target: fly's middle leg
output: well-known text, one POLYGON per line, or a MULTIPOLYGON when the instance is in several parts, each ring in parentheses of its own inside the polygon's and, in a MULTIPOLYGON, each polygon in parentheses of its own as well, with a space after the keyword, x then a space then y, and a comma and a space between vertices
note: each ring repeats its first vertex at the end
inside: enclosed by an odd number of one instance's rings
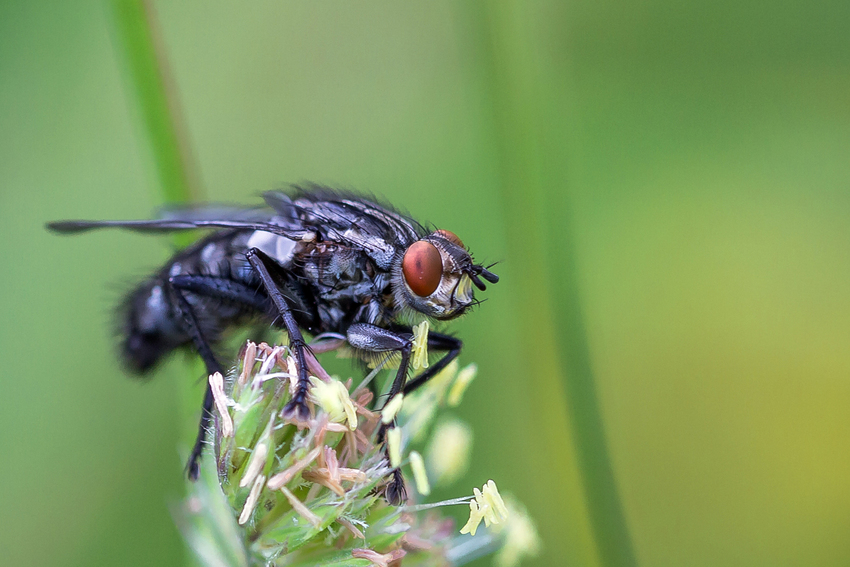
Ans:
POLYGON ((257 248, 252 248, 246 254, 246 258, 258 277, 281 318, 290 340, 290 346, 298 367, 298 376, 295 393, 283 409, 283 416, 289 418, 293 417, 305 422, 310 416, 310 411, 307 405, 307 397, 310 385, 305 356, 306 343, 294 318, 292 310, 278 284, 271 273, 280 269, 274 261, 257 248))

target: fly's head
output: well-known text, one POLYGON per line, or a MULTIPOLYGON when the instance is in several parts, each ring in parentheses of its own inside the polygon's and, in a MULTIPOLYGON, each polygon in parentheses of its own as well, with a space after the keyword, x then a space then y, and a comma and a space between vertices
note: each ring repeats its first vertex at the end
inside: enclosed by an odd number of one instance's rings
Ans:
POLYGON ((454 233, 446 230, 438 230, 410 245, 396 264, 393 274, 393 281, 396 304, 403 308, 409 308, 439 320, 446 320, 460 316, 475 303, 473 285, 483 292, 486 288, 482 278, 491 283, 498 283, 498 277, 481 265, 475 264, 462 242, 454 233))

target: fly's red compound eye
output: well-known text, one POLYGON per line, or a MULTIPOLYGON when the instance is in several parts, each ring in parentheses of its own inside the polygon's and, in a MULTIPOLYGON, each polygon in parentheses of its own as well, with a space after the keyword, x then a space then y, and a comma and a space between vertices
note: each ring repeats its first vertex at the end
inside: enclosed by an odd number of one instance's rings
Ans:
POLYGON ((454 233, 448 230, 440 229, 434 233, 438 235, 464 249, 464 245, 460 238, 454 233))
POLYGON ((406 251, 402 261, 402 270, 404 278, 410 288, 417 296, 424 297, 431 295, 437 288, 441 282, 443 268, 440 253, 434 245, 425 241, 418 241, 411 245, 406 251))

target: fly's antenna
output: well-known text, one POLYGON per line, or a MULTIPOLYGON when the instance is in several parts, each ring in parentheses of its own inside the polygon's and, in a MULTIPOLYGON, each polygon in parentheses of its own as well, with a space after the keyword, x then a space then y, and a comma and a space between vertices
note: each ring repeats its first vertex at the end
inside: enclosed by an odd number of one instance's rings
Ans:
POLYGON ((489 271, 489 268, 496 264, 492 264, 486 268, 481 265, 473 265, 469 275, 471 280, 478 289, 482 291, 486 290, 486 285, 481 280, 481 276, 490 283, 493 284, 498 283, 499 277, 495 274, 489 271))

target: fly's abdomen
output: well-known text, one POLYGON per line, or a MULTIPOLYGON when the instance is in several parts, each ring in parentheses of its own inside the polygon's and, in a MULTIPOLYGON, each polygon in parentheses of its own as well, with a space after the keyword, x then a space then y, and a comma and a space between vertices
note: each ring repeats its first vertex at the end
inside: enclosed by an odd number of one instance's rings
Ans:
POLYGON ((121 345, 121 357, 127 369, 135 374, 144 374, 151 370, 165 357, 178 347, 184 345, 190 340, 177 319, 178 315, 172 304, 172 299, 165 288, 163 281, 157 278, 145 282, 128 295, 122 308, 119 313, 121 327, 123 334, 121 345))
POLYGON ((160 361, 176 349, 192 342, 192 337, 187 331, 187 327, 192 326, 204 341, 214 348, 227 330, 254 317, 265 315, 268 309, 244 257, 245 243, 251 233, 224 232, 210 235, 175 255, 161 271, 135 289, 128 295, 120 312, 122 333, 121 356, 128 370, 138 374, 143 374, 154 368, 160 361), (187 321, 188 316, 192 319, 191 325, 187 321))

